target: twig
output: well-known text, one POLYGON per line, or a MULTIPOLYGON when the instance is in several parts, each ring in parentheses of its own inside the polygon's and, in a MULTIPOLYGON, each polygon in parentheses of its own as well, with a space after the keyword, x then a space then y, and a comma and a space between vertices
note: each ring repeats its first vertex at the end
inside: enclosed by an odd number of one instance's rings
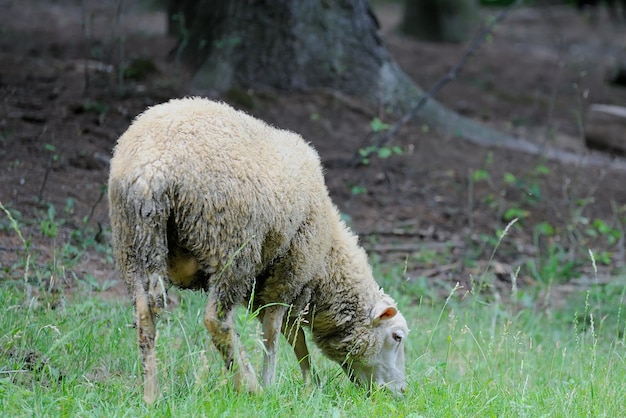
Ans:
POLYGON ((440 265, 436 267, 419 271, 417 272, 419 276, 429 278, 453 271, 459 268, 459 264, 455 262, 448 264, 444 265, 440 265))
POLYGON ((466 240, 465 246, 463 247, 461 256, 459 258, 459 269, 461 275, 465 273, 466 256, 467 258, 468 249, 471 248, 472 237, 474 233, 474 220, 473 216, 474 206, 474 171, 470 170, 468 173, 468 198, 467 213, 468 229, 465 240, 466 240))
POLYGON ((427 250, 447 249, 459 247, 463 247, 461 243, 451 242, 437 242, 405 242, 385 243, 369 245, 365 243, 362 245, 367 249, 376 253, 387 252, 415 252, 427 250))
POLYGON ((6 246, 0 246, 0 251, 7 252, 11 252, 13 253, 19 251, 23 249, 23 247, 13 246, 10 247, 6 246))
POLYGON ((106 185, 102 185, 101 187, 100 194, 96 201, 95 202, 91 207, 89 215, 84 219, 83 224, 81 231, 84 234, 88 224, 93 217, 95 210, 98 205, 106 195, 107 193, 107 189, 106 185))
MULTIPOLYGON (((447 84, 457 78, 458 74, 468 60, 484 42, 488 36, 492 34, 497 24, 503 20, 511 10, 521 4, 521 0, 517 0, 499 13, 496 17, 475 36, 469 47, 454 67, 434 84, 430 88, 418 101, 409 112, 408 112, 393 125, 374 145, 374 150, 377 151, 391 140, 392 137, 406 124, 415 117, 420 110, 425 106, 429 99, 433 97, 447 84)), ((360 160, 360 155, 356 155, 360 160)))

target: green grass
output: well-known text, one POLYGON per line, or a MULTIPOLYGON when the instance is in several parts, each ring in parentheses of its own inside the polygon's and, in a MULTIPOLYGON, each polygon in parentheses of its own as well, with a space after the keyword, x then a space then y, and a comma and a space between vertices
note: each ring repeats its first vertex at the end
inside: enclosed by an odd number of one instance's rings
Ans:
MULTIPOLYGON (((15 232, 24 248, 17 264, 0 268, 0 416, 93 416, 114 417, 165 416, 346 417, 359 416, 444 417, 525 416, 538 417, 621 416, 626 400, 626 313, 623 308, 626 295, 626 279, 620 276, 610 283, 592 285, 589 289, 572 293, 561 309, 537 308, 551 294, 545 285, 515 289, 503 297, 493 293, 462 295, 460 289, 453 289, 446 300, 437 295, 450 284, 427 279, 405 280, 407 265, 375 265, 376 275, 400 305, 412 330, 406 341, 408 391, 399 399, 382 390, 368 396, 363 389, 354 387, 336 366, 313 349, 312 359, 320 385, 305 388, 291 348, 282 341, 276 383, 257 396, 236 394, 202 323, 206 294, 189 292, 178 292, 179 303, 161 317, 158 327, 158 352, 162 398, 150 408, 142 402, 141 373, 129 298, 105 299, 99 293, 109 287, 88 279, 88 273, 78 272, 73 282, 68 273, 88 249, 110 257, 97 241, 84 239, 91 234, 72 234, 77 250, 66 251, 66 244, 51 252, 55 261, 50 267, 44 253, 33 252, 29 240, 21 235, 22 221, 0 204, 8 219, 0 231, 15 232), (65 286, 52 286, 61 279, 73 292, 64 293, 65 286)), ((238 330, 257 371, 261 369, 262 341, 258 322, 242 308, 238 316, 238 330)), ((48 219, 61 222, 49 213, 48 219)))
MULTIPOLYGON (((321 384, 311 389, 302 385, 297 364, 287 344, 282 342, 276 384, 257 396, 235 394, 216 352, 208 343, 208 336, 201 319, 205 297, 202 293, 180 292, 180 305, 164 315, 159 322, 158 346, 162 397, 156 405, 147 408, 142 401, 139 360, 129 301, 102 300, 97 293, 76 295, 51 308, 14 286, 0 286, 0 304, 3 312, 0 324, 0 416, 270 416, 274 417, 353 416, 620 416, 626 403, 626 375, 623 300, 623 290, 611 293, 612 299, 600 292, 587 292, 586 297, 572 299, 580 308, 555 312, 513 309, 502 303, 486 303, 480 296, 416 303, 401 298, 402 308, 412 330, 407 341, 407 374, 409 389, 400 400, 382 391, 368 396, 363 390, 352 386, 336 366, 314 351, 313 359, 321 384), (604 302, 613 304, 615 309, 597 310, 604 302)), ((262 353, 259 325, 242 310, 239 316, 239 330, 258 371, 262 353)))

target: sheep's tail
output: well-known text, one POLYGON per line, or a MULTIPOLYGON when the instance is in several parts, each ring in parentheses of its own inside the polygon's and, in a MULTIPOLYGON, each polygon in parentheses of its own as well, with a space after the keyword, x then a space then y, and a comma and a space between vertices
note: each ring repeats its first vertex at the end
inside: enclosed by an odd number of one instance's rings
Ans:
POLYGON ((167 263, 168 250, 167 233, 167 225, 171 210, 171 206, 168 193, 155 188, 141 178, 133 182, 109 180, 110 213, 114 253, 120 274, 127 285, 129 292, 135 298, 138 292, 148 292, 150 308, 155 311, 163 310, 165 303, 165 291, 168 286, 167 263))

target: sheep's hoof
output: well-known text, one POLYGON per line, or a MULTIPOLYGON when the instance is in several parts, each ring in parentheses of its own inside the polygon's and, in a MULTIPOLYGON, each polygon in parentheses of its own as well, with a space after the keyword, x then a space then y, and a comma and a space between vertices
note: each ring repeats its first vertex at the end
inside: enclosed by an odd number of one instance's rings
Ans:
POLYGON ((156 395, 150 394, 151 395, 145 394, 144 393, 143 399, 146 404, 149 405, 153 404, 156 399, 156 395))
POLYGON ((246 373, 236 372, 234 376, 234 384, 235 390, 241 393, 246 392, 250 394, 258 394, 262 393, 262 388, 259 384, 255 374, 253 373, 246 373))
POLYGON ((159 391, 158 387, 152 387, 146 386, 144 393, 143 399, 145 403, 149 405, 153 404, 160 395, 160 391, 159 391))
POLYGON ((316 373, 311 372, 307 372, 307 373, 303 375, 303 380, 304 386, 309 387, 320 387, 321 385, 321 381, 319 377, 316 373))

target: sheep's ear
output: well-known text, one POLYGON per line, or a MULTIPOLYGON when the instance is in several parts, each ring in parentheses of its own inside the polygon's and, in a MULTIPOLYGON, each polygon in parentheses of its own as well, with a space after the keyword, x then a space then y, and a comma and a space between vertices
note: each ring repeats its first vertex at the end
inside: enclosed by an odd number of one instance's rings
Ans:
POLYGON ((393 306, 386 304, 381 304, 379 303, 374 309, 372 313, 372 317, 375 325, 382 321, 390 319, 394 317, 398 312, 397 308, 393 306))

